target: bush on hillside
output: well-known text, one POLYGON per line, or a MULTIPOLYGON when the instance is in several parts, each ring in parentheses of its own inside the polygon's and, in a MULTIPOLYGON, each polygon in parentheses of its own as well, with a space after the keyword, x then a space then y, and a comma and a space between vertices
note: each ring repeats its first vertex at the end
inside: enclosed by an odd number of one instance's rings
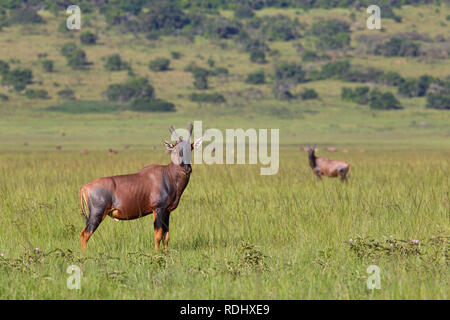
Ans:
POLYGON ((25 89, 27 85, 32 83, 33 75, 31 70, 29 69, 15 69, 3 75, 3 82, 7 84, 12 85, 16 91, 21 91, 25 89))
POLYGON ((398 86, 402 84, 405 80, 404 78, 400 76, 397 72, 393 72, 391 71, 384 74, 380 77, 380 83, 390 86, 398 86))
POLYGON ((190 96, 190 100, 194 102, 198 102, 215 103, 222 103, 226 102, 224 96, 218 93, 194 93, 190 96))
POLYGON ((149 97, 140 97, 133 100, 129 108, 130 110, 140 112, 171 112, 175 111, 175 106, 174 104, 161 99, 156 99, 149 97))
POLYGON ((237 6, 234 12, 234 16, 239 19, 250 18, 252 18, 254 15, 252 8, 246 5, 241 5, 237 6))
POLYGON ((131 68, 130 67, 128 63, 122 60, 121 56, 118 54, 113 54, 109 56, 108 56, 106 60, 106 62, 104 66, 105 70, 110 71, 119 71, 127 69, 131 68))
POLYGON ((296 83, 301 83, 305 81, 306 74, 303 70, 301 65, 294 62, 280 62, 279 64, 275 66, 275 78, 279 80, 290 80, 295 82, 296 83))
POLYGON ((37 10, 31 7, 23 7, 25 8, 21 8, 14 10, 12 10, 9 19, 8 18, 8 23, 13 24, 38 24, 43 23, 45 22, 43 18, 37 13, 37 10))
POLYGON ((306 100, 317 99, 319 97, 318 93, 313 89, 305 89, 300 93, 300 97, 302 100, 306 100))
POLYGON ((245 82, 249 83, 250 84, 264 84, 265 82, 265 74, 263 70, 259 70, 248 74, 245 82))
POLYGON ((149 63, 149 69, 155 72, 165 71, 169 70, 170 60, 165 58, 157 58, 153 60, 152 59, 149 63))
POLYGON ((436 95, 432 94, 427 96, 427 102, 426 107, 430 109, 446 110, 450 110, 450 94, 442 95, 436 95))
POLYGON ((81 43, 88 45, 92 45, 96 44, 96 42, 98 38, 94 33, 87 31, 80 35, 80 39, 81 43))
POLYGON ((400 103, 391 92, 387 92, 383 93, 378 90, 379 89, 375 89, 370 92, 369 99, 370 107, 371 109, 382 110, 394 110, 403 109, 403 108, 400 103))
POLYGON ((138 98, 142 97, 149 98, 154 98, 154 88, 148 82, 147 78, 133 78, 122 84, 112 84, 108 86, 106 93, 107 99, 110 101, 121 102, 127 102, 134 98, 138 98))
POLYGON ((41 63, 42 67, 45 72, 53 72, 54 70, 54 63, 53 61, 48 59, 45 59, 41 61, 41 63))
POLYGON ((369 100, 368 94, 369 92, 369 87, 365 86, 361 87, 358 87, 353 90, 354 89, 344 87, 341 91, 341 99, 344 101, 348 101, 360 104, 367 104, 369 100))
POLYGON ((9 64, 6 62, 2 60, 0 60, 0 75, 3 76, 7 74, 9 72, 10 68, 9 64))
POLYGON ((267 62, 266 59, 265 53, 262 51, 252 51, 250 54, 250 61, 254 63, 256 63, 263 64, 267 62))
POLYGON ((392 38, 384 43, 377 46, 374 52, 377 55, 381 55, 389 57, 394 56, 409 56, 414 57, 419 55, 420 51, 420 45, 412 41, 407 39, 396 38, 392 38))
POLYGON ((69 89, 64 89, 57 92, 58 97, 59 97, 66 100, 75 100, 75 94, 73 90, 69 89))
POLYGON ((25 92, 25 96, 29 99, 49 99, 48 93, 46 90, 40 89, 34 90, 36 89, 27 89, 25 92))

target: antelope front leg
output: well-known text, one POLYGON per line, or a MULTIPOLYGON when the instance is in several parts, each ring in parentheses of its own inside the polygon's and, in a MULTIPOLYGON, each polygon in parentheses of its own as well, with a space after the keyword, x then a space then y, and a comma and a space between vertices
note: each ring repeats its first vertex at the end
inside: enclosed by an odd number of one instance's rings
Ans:
POLYGON ((159 208, 154 211, 154 230, 155 248, 155 252, 158 252, 161 240, 164 238, 164 242, 163 247, 165 251, 168 245, 169 237, 169 219, 170 213, 166 211, 166 208, 159 208))

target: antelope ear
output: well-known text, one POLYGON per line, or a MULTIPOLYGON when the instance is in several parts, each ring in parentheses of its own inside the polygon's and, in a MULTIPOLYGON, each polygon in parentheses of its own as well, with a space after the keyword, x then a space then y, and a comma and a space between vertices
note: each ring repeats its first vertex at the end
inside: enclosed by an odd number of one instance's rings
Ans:
POLYGON ((201 137, 199 138, 194 142, 191 144, 191 149, 198 149, 201 145, 203 141, 204 137, 201 137))
POLYGON ((172 149, 174 146, 174 145, 169 142, 165 140, 163 140, 163 143, 167 149, 168 150, 172 149))

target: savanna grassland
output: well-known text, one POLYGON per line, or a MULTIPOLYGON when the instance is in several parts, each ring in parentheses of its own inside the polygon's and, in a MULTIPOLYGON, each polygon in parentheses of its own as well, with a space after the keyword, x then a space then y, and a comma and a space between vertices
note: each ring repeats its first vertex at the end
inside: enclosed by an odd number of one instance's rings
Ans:
POLYGON ((353 165, 349 182, 344 185, 334 178, 319 183, 305 164, 305 155, 295 150, 283 150, 279 174, 272 176, 260 176, 257 166, 194 166, 191 181, 177 210, 172 213, 170 250, 167 254, 153 254, 153 219, 149 217, 127 222, 117 222, 108 217, 91 238, 86 254, 80 253, 79 234, 85 222, 80 214, 77 190, 83 183, 96 177, 137 171, 150 161, 166 163, 166 156, 143 151, 122 153, 116 156, 104 157, 98 153, 81 155, 70 152, 24 152, 0 154, 2 228, 0 243, 4 256, 1 260, 0 297, 19 299, 106 299, 239 299, 448 299, 448 275, 449 151, 372 151, 339 156, 353 165), (66 289, 67 267, 72 264, 80 266, 83 273, 80 291, 66 289), (367 267, 374 264, 381 268, 381 289, 372 291, 366 288, 367 267))
MULTIPOLYGON (((328 63, 347 59, 354 65, 396 72, 402 77, 417 79, 424 75, 448 81, 450 73, 446 48, 450 20, 448 3, 406 6, 393 9, 402 22, 390 18, 382 19, 383 30, 366 30, 366 9, 338 8, 265 8, 253 11, 256 17, 268 19, 281 15, 300 20, 300 37, 287 41, 264 39, 268 46, 264 63, 253 63, 237 38, 207 37, 181 28, 180 34, 164 33, 157 37, 126 31, 122 25, 112 27, 102 14, 84 13, 82 31, 60 31, 66 19, 64 12, 38 11, 45 24, 4 24, 0 31, 0 60, 7 62, 10 69, 27 68, 33 72, 33 80, 25 88, 48 91, 47 98, 28 98, 24 90, 15 90, 4 78, 2 94, 8 97, 0 101, 0 299, 449 299, 449 279, 450 203, 449 199, 450 111, 427 108, 427 95, 408 97, 398 93, 398 87, 374 81, 358 82, 346 81, 338 77, 314 78, 313 73, 328 63), (83 184, 99 177, 137 172, 147 164, 170 162, 160 141, 169 138, 168 126, 183 127, 193 120, 203 120, 203 128, 269 128, 280 129, 280 168, 275 176, 260 176, 259 165, 194 165, 190 182, 177 209, 171 215, 171 238, 168 252, 155 254, 153 250, 153 219, 149 216, 138 220, 117 222, 107 217, 90 239, 86 253, 80 251, 79 234, 85 223, 81 215, 78 192, 83 184), (176 110, 171 112, 138 112, 129 109, 127 103, 107 100, 107 87, 137 76, 147 78, 158 98, 174 103, 176 110), (358 37, 378 35, 382 41, 409 31, 434 38, 442 34, 445 40, 416 40, 424 49, 438 47, 441 56, 381 56, 367 51, 358 37), (315 38, 308 33, 313 23, 329 18, 341 19, 351 25, 351 41, 344 49, 319 51, 315 38), (352 165, 348 183, 326 177, 320 182, 314 177, 301 146, 317 142, 320 156, 347 161, 352 165), (341 99, 342 88, 354 88, 363 85, 394 94, 403 109, 381 110, 341 99), (278 99, 274 93, 276 67, 282 61, 300 63, 308 78, 290 87, 291 99, 278 99), (88 64, 79 70, 70 68, 60 50, 67 42, 73 42, 86 53, 88 64), (227 74, 208 76, 208 88, 200 90, 195 86, 193 73, 186 68, 193 64, 206 69, 227 68, 227 74), (71 265, 81 266, 82 272, 81 290, 67 290, 67 268, 71 265), (368 290, 366 284, 370 264, 380 266, 381 290, 368 290), (117 52, 131 68, 113 72, 104 68, 107 57, 117 52), (219 103, 193 102, 191 94, 204 92, 221 94, 226 101, 219 103), (171 59, 168 70, 156 72, 148 68, 150 60, 162 57, 171 59), (266 76, 264 84, 251 84, 246 81, 248 74, 262 69, 266 76), (94 32, 98 38, 94 45, 79 43, 80 32, 94 32), (316 51, 324 57, 313 61, 304 61, 300 48, 316 51), (301 99, 297 96, 306 89, 315 89, 318 99, 301 99), (53 60, 53 71, 43 72, 42 59, 53 60), (67 100, 58 92, 72 89, 75 96, 67 100), (108 148, 118 149, 118 154, 108 155, 108 148), (337 147, 337 152, 327 152, 325 147, 337 147)), ((213 11, 198 11, 208 17, 234 20, 233 9, 220 7, 213 11)))

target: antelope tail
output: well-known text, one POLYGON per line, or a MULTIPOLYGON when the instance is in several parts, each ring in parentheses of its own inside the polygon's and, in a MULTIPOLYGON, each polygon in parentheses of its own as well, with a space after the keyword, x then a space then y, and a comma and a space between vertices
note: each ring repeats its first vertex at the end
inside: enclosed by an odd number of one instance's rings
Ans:
POLYGON ((82 188, 80 192, 80 196, 81 212, 82 216, 85 218, 86 222, 88 221, 88 217, 85 210, 85 203, 87 206, 86 200, 84 196, 83 190, 82 188))

